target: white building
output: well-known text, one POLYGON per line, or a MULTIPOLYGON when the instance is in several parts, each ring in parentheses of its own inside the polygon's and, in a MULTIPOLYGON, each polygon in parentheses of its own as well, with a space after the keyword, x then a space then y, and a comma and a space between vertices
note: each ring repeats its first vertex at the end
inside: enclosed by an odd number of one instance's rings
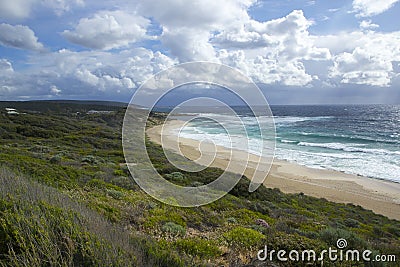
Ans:
POLYGON ((5 109, 7 113, 7 114, 11 115, 15 115, 20 113, 14 108, 5 108, 5 109))

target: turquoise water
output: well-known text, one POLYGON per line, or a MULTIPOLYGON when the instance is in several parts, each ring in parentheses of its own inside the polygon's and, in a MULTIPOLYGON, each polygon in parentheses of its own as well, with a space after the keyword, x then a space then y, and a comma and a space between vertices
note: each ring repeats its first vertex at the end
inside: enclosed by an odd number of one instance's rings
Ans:
MULTIPOLYGON (((276 128, 276 147, 275 154, 276 158, 298 163, 312 168, 331 169, 358 175, 400 182, 400 106, 386 105, 367 105, 360 106, 272 106, 276 128)), ((199 140, 212 139, 216 144, 228 147, 232 146, 237 149, 244 149, 241 144, 248 139, 242 132, 230 133, 237 135, 242 134, 243 141, 235 144, 229 144, 229 138, 222 125, 227 124, 232 125, 233 117, 225 114, 219 110, 215 113, 207 107, 207 112, 197 112, 203 115, 205 119, 196 119, 183 129, 180 136, 199 140)), ((259 154, 261 141, 257 121, 269 118, 256 118, 245 108, 236 107, 235 110, 245 124, 250 145, 245 150, 255 154, 259 154)))

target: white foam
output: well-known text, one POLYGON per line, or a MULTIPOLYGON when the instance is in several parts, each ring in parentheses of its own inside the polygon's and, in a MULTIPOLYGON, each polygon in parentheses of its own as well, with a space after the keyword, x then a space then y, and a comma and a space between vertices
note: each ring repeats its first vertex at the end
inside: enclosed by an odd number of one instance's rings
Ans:
POLYGON ((367 153, 385 155, 400 155, 400 151, 394 151, 383 149, 365 148, 361 147, 366 145, 362 144, 358 144, 350 143, 352 144, 334 143, 316 143, 304 142, 300 142, 296 145, 303 146, 314 147, 327 148, 337 150, 341 150, 347 152, 352 152, 367 153))
MULTIPOLYGON (((390 150, 392 147, 387 144, 381 148, 374 145, 376 144, 361 144, 354 141, 350 143, 329 142, 325 143, 309 142, 301 142, 294 140, 278 138, 277 147, 275 153, 277 158, 294 162, 309 167, 321 169, 331 169, 347 173, 400 182, 400 151, 390 150)), ((210 138, 218 145, 231 148, 247 151, 256 155, 260 155, 263 149, 262 146, 263 142, 255 137, 248 138, 244 135, 234 134, 229 137, 226 133, 210 133, 210 128, 203 128, 199 125, 188 124, 179 135, 184 137, 201 141, 210 138)), ((290 123, 312 119, 325 119, 330 117, 278 117, 281 123, 290 123)), ((253 117, 241 117, 247 127, 252 127, 257 124, 257 119, 253 117)), ((218 116, 223 117, 222 122, 228 124, 230 116, 211 114, 213 117, 218 116), (227 121, 223 121, 226 117, 227 121)), ((303 133, 303 135, 313 135, 317 133, 303 133)), ((231 127, 235 127, 234 123, 231 127)))

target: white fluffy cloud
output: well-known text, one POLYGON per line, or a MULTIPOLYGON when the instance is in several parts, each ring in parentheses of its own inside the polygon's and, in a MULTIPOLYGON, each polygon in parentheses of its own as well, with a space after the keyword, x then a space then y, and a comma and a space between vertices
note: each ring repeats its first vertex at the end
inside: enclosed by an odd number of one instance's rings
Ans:
POLYGON ((159 2, 150 0, 142 3, 140 9, 145 14, 154 18, 161 26, 163 30, 160 40, 165 47, 182 62, 197 60, 207 60, 221 62, 234 66, 240 66, 241 70, 250 75, 258 82, 269 83, 280 83, 288 85, 305 85, 317 77, 307 74, 302 60, 329 60, 331 56, 329 49, 314 46, 315 37, 309 34, 308 29, 313 23, 306 19, 302 11, 296 10, 284 17, 266 22, 259 22, 253 19, 248 15, 247 10, 256 1, 243 1, 237 0, 223 1, 195 1, 188 3, 176 0, 159 2), (254 49, 257 53, 247 52, 254 49))
POLYGON ((207 60, 218 61, 215 57, 216 52, 214 47, 210 40, 213 36, 213 33, 227 27, 233 28, 249 19, 247 9, 257 1, 253 0, 229 0, 225 1, 203 0, 186 1, 176 0, 161 1, 153 0, 147 1, 142 1, 139 5, 139 10, 145 15, 154 18, 161 26, 163 30, 160 40, 167 49, 182 62, 197 60, 207 60))
POLYGON ((43 50, 43 46, 38 40, 34 33, 29 27, 20 25, 16 25, 14 26, 3 22, 0 26, 0 43, 1 45, 15 48, 31 50, 36 50, 38 51, 43 50))
POLYGON ((250 19, 236 30, 224 31, 217 35, 213 40, 217 46, 232 52, 220 53, 220 58, 223 63, 237 67, 249 75, 257 82, 270 84, 273 83, 280 83, 286 85, 297 85, 302 86, 307 84, 319 77, 308 74, 302 61, 305 60, 328 60, 332 57, 328 48, 316 47, 314 43, 316 38, 309 34, 308 29, 311 26, 312 22, 306 19, 302 11, 296 10, 286 16, 281 18, 272 20, 265 22, 260 22, 250 19), (255 49, 255 53, 247 50, 255 49), (245 51, 236 51, 240 48, 245 51))
POLYGON ((386 33, 366 32, 368 33, 361 33, 353 36, 359 36, 358 41, 361 45, 357 46, 350 52, 338 53, 334 58, 334 64, 330 71, 330 76, 334 78, 339 78, 342 83, 349 83, 379 86, 389 86, 396 74, 393 68, 393 63, 400 61, 400 47, 397 45, 400 41, 400 32, 386 33))
POLYGON ((96 13, 92 18, 85 18, 81 19, 75 29, 73 31, 65 30, 62 35, 72 42, 89 48, 107 50, 127 46, 131 43, 136 42, 142 39, 146 36, 146 29, 149 23, 149 20, 135 14, 130 14, 123 11, 104 11, 96 13))
POLYGON ((353 51, 357 47, 364 46, 365 42, 365 35, 362 31, 358 31, 350 32, 343 31, 335 34, 327 35, 321 35, 315 38, 315 42, 314 42, 317 47, 328 48, 331 53, 335 55, 344 52, 349 52, 353 51))
POLYGON ((165 27, 163 33, 160 38, 165 46, 169 48, 170 52, 180 60, 180 62, 184 62, 200 60, 208 60, 210 61, 215 60, 215 49, 209 41, 211 34, 207 31, 188 28, 183 28, 170 30, 165 27))
POLYGON ((372 23, 371 20, 364 20, 360 22, 360 28, 363 29, 369 30, 371 29, 375 29, 379 28, 379 25, 372 23))
POLYGON ((242 50, 229 52, 223 49, 219 54, 220 62, 236 68, 242 71, 246 75, 252 78, 254 82, 268 84, 282 84, 292 86, 302 86, 306 85, 316 78, 306 73, 303 63, 297 60, 284 61, 280 61, 277 59, 260 56, 253 58, 246 58, 245 54, 242 50))
POLYGON ((354 0, 353 3, 353 9, 357 14, 357 16, 362 17, 369 17, 377 15, 382 13, 391 8, 395 3, 399 1, 400 0, 354 0))
POLYGON ((248 18, 247 9, 257 1, 255 0, 228 0, 224 1, 206 0, 194 0, 190 1, 174 0, 167 0, 163 1, 155 0, 146 0, 139 3, 139 10, 148 16, 154 17, 159 23, 170 28, 179 28, 184 27, 209 29, 211 30, 217 26, 222 27, 244 18, 248 18))
POLYGON ((332 76, 341 76, 341 83, 350 83, 371 85, 378 86, 388 86, 390 83, 390 74, 393 69, 391 61, 377 55, 372 55, 365 49, 357 47, 352 53, 343 53, 335 57, 334 62, 334 66, 331 73, 332 76))
POLYGON ((324 48, 318 48, 314 46, 314 38, 309 34, 308 29, 312 24, 312 22, 306 19, 302 11, 300 10, 294 10, 285 17, 265 22, 259 22, 251 19, 248 24, 245 25, 247 29, 247 34, 244 39, 253 36, 256 38, 254 43, 266 48, 268 53, 272 55, 289 60, 296 59, 311 59, 315 60, 322 59, 330 59, 330 53, 328 49, 324 48), (264 42, 258 42, 261 38, 264 42))

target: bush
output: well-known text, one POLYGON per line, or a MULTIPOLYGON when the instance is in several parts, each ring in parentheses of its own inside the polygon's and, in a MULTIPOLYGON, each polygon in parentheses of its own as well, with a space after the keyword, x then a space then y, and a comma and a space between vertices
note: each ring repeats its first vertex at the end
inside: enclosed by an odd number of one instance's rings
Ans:
POLYGON ((109 195, 115 199, 122 199, 124 197, 124 193, 120 191, 113 189, 108 189, 106 190, 108 195, 109 195))
POLYGON ((133 179, 123 176, 120 176, 112 178, 110 182, 113 184, 122 188, 129 189, 135 189, 137 186, 133 179))
POLYGON ((227 217, 227 222, 232 224, 236 224, 237 222, 237 220, 233 217, 229 217, 228 219, 227 217))
POLYGON ((215 257, 221 254, 221 252, 217 245, 212 241, 206 240, 199 238, 189 238, 185 239, 180 239, 174 242, 176 248, 182 251, 188 255, 192 257, 198 257, 201 259, 210 259, 215 257))
POLYGON ((180 172, 173 172, 169 174, 165 174, 165 177, 169 180, 171 180, 177 182, 184 182, 186 179, 184 175, 180 172))
POLYGON ((120 169, 118 169, 114 171, 114 175, 117 176, 126 176, 126 173, 122 170, 120 169))
POLYGON ((122 229, 121 225, 113 225, 97 213, 74 201, 69 197, 52 188, 44 186, 8 172, 0 166, 0 266, 30 266, 34 267, 45 266, 187 266, 182 257, 178 257, 177 253, 155 241, 149 236, 138 236, 122 229))
POLYGON ((292 234, 288 234, 281 232, 277 232, 272 235, 268 236, 267 246, 274 250, 282 249, 287 251, 294 250, 300 251, 309 249, 313 249, 316 251, 321 251, 322 249, 326 249, 326 245, 322 242, 318 240, 311 239, 300 235, 296 233, 292 234))
POLYGON ((356 220, 349 218, 348 218, 344 220, 344 225, 348 227, 354 228, 358 228, 359 226, 359 222, 356 220))
POLYGON ((171 234, 173 236, 184 236, 186 233, 186 231, 184 227, 173 222, 168 222, 164 224, 161 229, 162 229, 163 232, 171 234))
POLYGON ((358 249, 365 249, 366 247, 366 242, 354 233, 344 229, 330 227, 323 230, 319 233, 321 239, 327 243, 329 245, 334 247, 335 246, 338 239, 346 239, 346 240, 348 244, 347 248, 358 249))
POLYGON ((264 235, 255 230, 242 227, 236 227, 223 235, 229 246, 233 247, 235 249, 242 249, 249 250, 258 249, 258 247, 263 244, 262 243, 265 239, 264 235))
POLYGON ((63 158, 59 155, 56 155, 50 158, 50 163, 54 164, 58 164, 61 163, 62 159, 63 158))
POLYGON ((96 157, 92 155, 88 155, 88 156, 83 157, 81 161, 83 163, 87 163, 91 165, 98 165, 101 161, 96 157))

